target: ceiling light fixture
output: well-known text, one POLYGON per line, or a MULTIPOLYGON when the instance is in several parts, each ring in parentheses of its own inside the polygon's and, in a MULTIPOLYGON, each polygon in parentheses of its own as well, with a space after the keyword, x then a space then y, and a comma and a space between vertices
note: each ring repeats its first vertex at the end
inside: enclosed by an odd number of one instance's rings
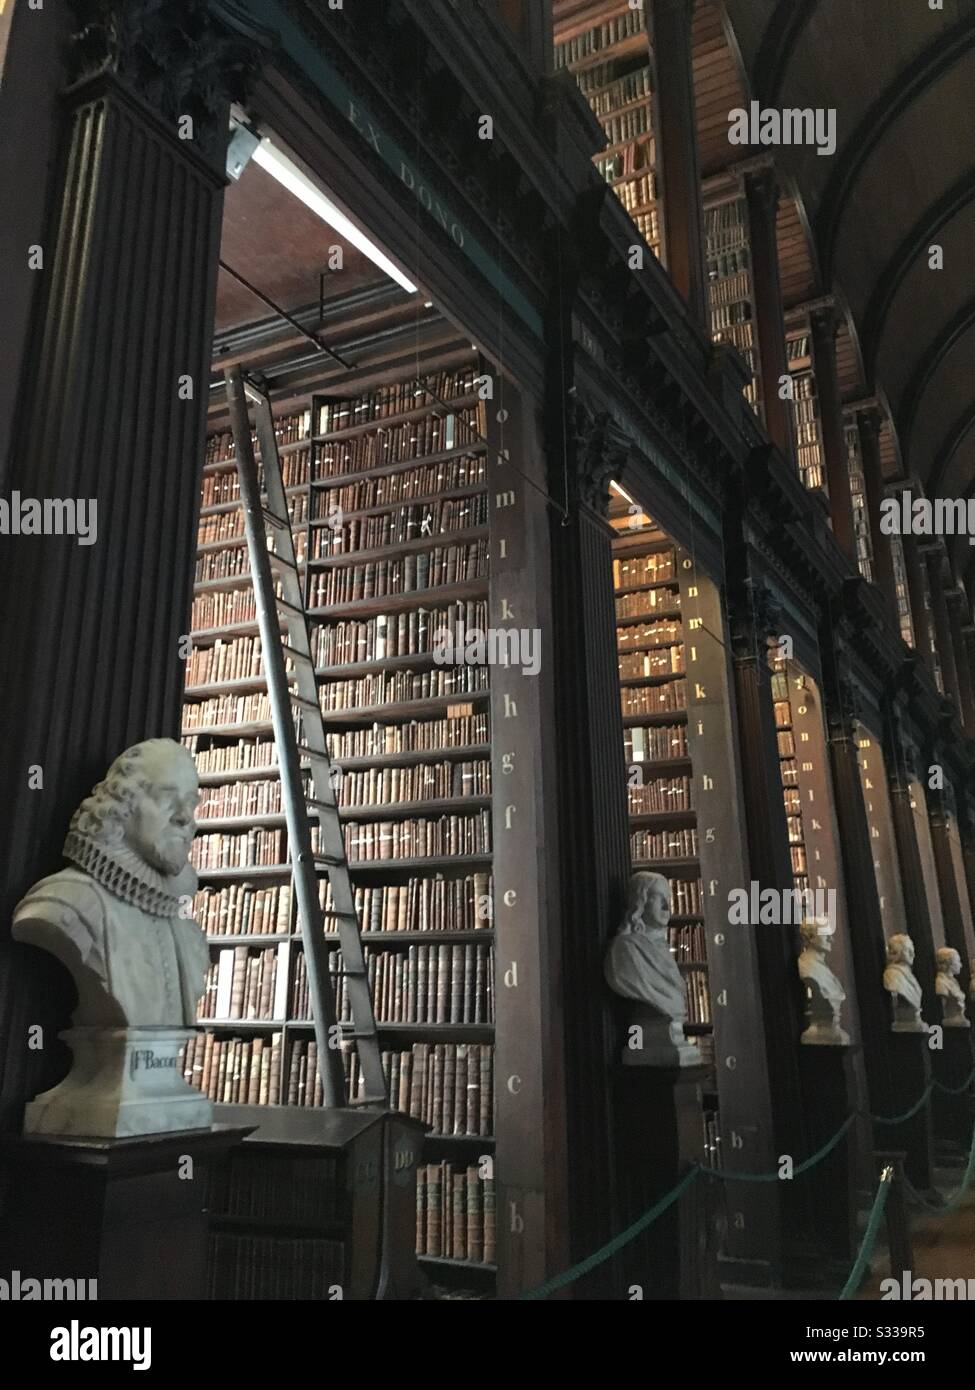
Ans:
POLYGON ((304 204, 406 291, 411 294, 417 292, 417 287, 398 268, 335 204, 331 202, 291 160, 272 144, 269 139, 263 138, 252 154, 253 161, 261 167, 304 204))

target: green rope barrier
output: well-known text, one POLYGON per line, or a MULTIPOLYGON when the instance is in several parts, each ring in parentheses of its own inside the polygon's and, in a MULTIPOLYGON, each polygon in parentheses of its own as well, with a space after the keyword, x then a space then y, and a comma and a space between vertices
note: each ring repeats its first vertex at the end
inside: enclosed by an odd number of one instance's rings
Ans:
POLYGON ((519 1296, 521 1302, 540 1299, 589 1272, 621 1249, 656 1220, 691 1184, 702 1170, 700 1165, 694 1164, 675 1187, 644 1214, 622 1232, 585 1259, 537 1288, 519 1296))
POLYGON ((862 1241, 858 1253, 846 1282, 838 1297, 838 1301, 849 1301, 858 1288, 875 1243, 893 1180, 893 1169, 888 1166, 881 1175, 862 1241))
POLYGON ((867 1114, 867 1118, 871 1119, 874 1123, 886 1125, 894 1125, 905 1122, 916 1114, 927 1102, 933 1089, 933 1083, 929 1083, 916 1104, 903 1114, 895 1117, 888 1117, 876 1116, 867 1114))
MULTIPOLYGON (((833 1136, 817 1151, 792 1170, 792 1179, 807 1172, 828 1155, 841 1140, 858 1117, 858 1112, 853 1112, 847 1118, 833 1136)), ((740 1172, 736 1170, 721 1170, 701 1169, 705 1176, 731 1182, 777 1182, 783 1180, 778 1171, 760 1174, 740 1172)))
POLYGON ((973 1068, 966 1080, 960 1087, 948 1087, 936 1079, 932 1082, 933 1086, 945 1094, 952 1095, 956 1095, 961 1094, 967 1090, 975 1078, 975 1068, 973 1068))
POLYGON ((928 1201, 915 1189, 905 1175, 904 1179, 905 1187, 912 1199, 925 1209, 936 1214, 948 1214, 959 1206, 967 1191, 975 1174, 975 1127, 973 1133, 967 1164, 960 1187, 949 1197, 944 1197, 940 1204, 936 1205, 928 1201))

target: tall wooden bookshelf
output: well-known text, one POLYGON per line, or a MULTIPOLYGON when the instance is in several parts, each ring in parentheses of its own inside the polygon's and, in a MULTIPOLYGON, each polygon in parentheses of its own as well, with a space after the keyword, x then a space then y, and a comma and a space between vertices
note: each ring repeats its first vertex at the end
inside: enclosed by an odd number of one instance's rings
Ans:
POLYGON ((712 337, 713 342, 729 342, 739 351, 749 368, 751 379, 744 388, 746 398, 759 418, 763 416, 762 393, 751 260, 747 204, 744 195, 739 192, 732 196, 709 204, 704 208, 704 230, 712 337))
POLYGON ((555 64, 571 71, 605 133, 607 148, 596 157, 595 164, 656 256, 660 251, 656 145, 653 130, 653 68, 643 8, 632 9, 622 0, 600 3, 596 1, 583 7, 564 5, 555 7, 555 64))
POLYGON ((873 579, 873 559, 860 438, 855 416, 844 418, 844 436, 846 448, 858 568, 862 576, 869 581, 873 579))
POLYGON ((699 848, 694 773, 689 736, 682 598, 677 545, 614 484, 611 491, 610 522, 617 535, 612 543, 619 675, 624 731, 632 870, 648 870, 668 877, 671 890, 670 946, 684 979, 687 1010, 686 1034, 700 1047, 702 1061, 711 1068, 702 1117, 702 1160, 717 1166, 720 1154, 714 1059, 712 1003, 707 954, 704 895, 699 848))
POLYGON ((786 338, 787 361, 793 384, 793 413, 797 459, 801 478, 806 487, 826 491, 825 459, 821 420, 819 410, 811 331, 807 318, 787 325, 786 338))
MULTIPOLYGON (((443 630, 488 626, 488 506, 484 408, 475 387, 474 359, 421 379, 394 380, 361 395, 315 393, 283 410, 277 425, 287 495, 303 570, 320 693, 393 1106, 430 1126, 418 1179, 417 1248, 437 1282, 487 1283, 495 1267, 494 1176, 494 960, 489 667, 441 662, 436 637, 443 630)), ((308 999, 301 931, 290 891, 288 848, 230 439, 225 433, 207 444, 183 736, 197 760, 202 786, 194 859, 201 879, 195 910, 212 946, 212 968, 200 1009, 201 1034, 186 1056, 186 1076, 220 1102, 316 1107, 324 1103, 308 999)), ((328 929, 329 889, 323 878, 322 893, 350 1099, 362 1094, 337 938, 328 929)))

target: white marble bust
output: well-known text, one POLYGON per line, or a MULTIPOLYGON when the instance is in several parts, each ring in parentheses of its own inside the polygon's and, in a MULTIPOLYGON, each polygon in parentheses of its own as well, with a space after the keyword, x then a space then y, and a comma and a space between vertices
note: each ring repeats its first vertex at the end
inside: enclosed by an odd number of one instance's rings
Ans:
POLYGON ((841 1026, 842 1005, 846 997, 841 983, 827 963, 827 957, 832 948, 834 929, 828 918, 806 917, 800 927, 802 947, 798 960, 798 970, 805 990, 807 1026, 799 1041, 806 1045, 840 1045, 849 1043, 849 1036, 841 1026))
POLYGON ((936 992, 941 1000, 944 1026, 955 1028, 970 1028, 971 1024, 966 1015, 965 1007, 966 1002, 964 993, 957 981, 961 971, 961 958, 957 951, 949 947, 941 947, 936 952, 937 973, 935 982, 936 992))
POLYGON ((623 1062, 629 1065, 682 1066, 700 1063, 699 1049, 685 1038, 683 1026, 687 1016, 684 982, 669 946, 666 929, 670 918, 670 882, 660 874, 641 871, 630 876, 626 916, 608 948, 604 964, 605 978, 614 992, 632 1002, 628 1043, 623 1052, 623 1062))
POLYGON ((907 934, 897 933, 890 937, 887 944, 887 964, 883 978, 884 989, 891 995, 893 1011, 892 1032, 928 1032, 928 1026, 921 1017, 922 990, 912 970, 915 954, 913 942, 907 934))
POLYGON ((188 859, 199 792, 196 770, 191 754, 172 740, 154 739, 125 750, 73 816, 63 850, 70 867, 38 882, 14 909, 13 937, 51 952, 67 967, 77 987, 78 1000, 66 1038, 74 1054, 74 1069, 60 1086, 37 1098, 28 1108, 26 1129, 47 1132, 100 1135, 202 1127, 210 1123, 209 1101, 184 1083, 176 1060, 193 1024, 209 961, 205 936, 189 912, 197 879, 188 859))

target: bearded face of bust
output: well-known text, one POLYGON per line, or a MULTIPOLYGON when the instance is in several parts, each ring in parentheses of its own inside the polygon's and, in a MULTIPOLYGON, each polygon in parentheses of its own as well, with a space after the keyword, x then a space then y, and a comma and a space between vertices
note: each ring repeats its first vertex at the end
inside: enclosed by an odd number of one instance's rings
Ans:
POLYGON ((145 776, 134 789, 130 801, 130 813, 124 827, 124 841, 142 860, 161 873, 174 877, 186 865, 194 833, 194 815, 199 796, 198 779, 191 761, 163 750, 146 759, 145 776))

